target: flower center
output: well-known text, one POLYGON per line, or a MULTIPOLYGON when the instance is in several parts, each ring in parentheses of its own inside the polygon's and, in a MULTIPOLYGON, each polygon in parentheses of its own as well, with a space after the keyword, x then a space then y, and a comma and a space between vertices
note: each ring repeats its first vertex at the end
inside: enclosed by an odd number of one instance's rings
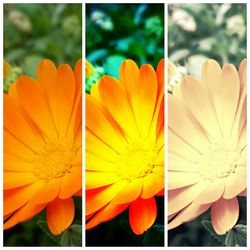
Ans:
POLYGON ((33 162, 33 173, 41 180, 47 182, 54 178, 58 178, 62 177, 67 174, 70 173, 72 160, 75 158, 76 153, 71 144, 69 144, 66 140, 62 139, 56 139, 55 141, 47 143, 45 147, 34 157, 33 162))
POLYGON ((155 159, 156 160, 158 158, 159 154, 159 149, 155 149, 153 150, 149 148, 148 148, 144 145, 132 144, 128 144, 127 148, 118 156, 115 162, 116 171, 118 175, 122 177, 123 179, 132 180, 138 178, 142 178, 144 177, 148 174, 153 172, 155 159))
POLYGON ((202 177, 203 176, 205 179, 210 180, 214 180, 219 178, 223 178, 235 173, 237 167, 237 163, 240 156, 240 152, 229 146, 231 144, 211 143, 208 148, 206 152, 202 156, 199 162, 198 163, 198 170, 202 177))

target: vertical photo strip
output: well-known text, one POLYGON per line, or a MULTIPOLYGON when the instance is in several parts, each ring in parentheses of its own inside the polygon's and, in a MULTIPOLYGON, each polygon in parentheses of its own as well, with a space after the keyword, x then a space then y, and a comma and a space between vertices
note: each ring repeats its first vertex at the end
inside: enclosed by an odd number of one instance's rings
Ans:
POLYGON ((246 164, 247 152, 246 121, 247 117, 246 106, 247 99, 246 76, 247 72, 246 47, 247 5, 243 3, 237 4, 225 3, 217 4, 168 4, 168 11, 168 167, 167 175, 168 181, 168 246, 246 246, 246 214, 247 210, 246 201, 246 164))
POLYGON ((4 50, 3 109, 3 133, 4 137, 3 146, 3 210, 4 246, 82 246, 82 240, 82 83, 82 4, 6 4, 2 4, 4 9, 3 46, 4 50))
POLYGON ((96 4, 86 3, 86 52, 85 67, 86 76, 85 80, 86 126, 86 174, 86 246, 164 246, 164 87, 164 4, 156 4, 142 3, 134 4, 128 3, 96 4))

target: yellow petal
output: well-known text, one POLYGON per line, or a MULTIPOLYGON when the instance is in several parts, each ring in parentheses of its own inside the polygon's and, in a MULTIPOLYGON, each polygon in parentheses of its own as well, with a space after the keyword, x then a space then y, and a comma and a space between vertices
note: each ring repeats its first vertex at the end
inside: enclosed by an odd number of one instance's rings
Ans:
POLYGON ((121 181, 114 184, 104 187, 99 188, 92 190, 87 190, 86 193, 86 215, 90 214, 94 212, 108 204, 125 186, 127 183, 127 181, 121 181))
POLYGON ((12 172, 4 171, 4 176, 3 180, 4 190, 11 189, 27 185, 33 183, 38 180, 36 176, 31 172, 12 172))
MULTIPOLYGON (((164 186, 164 177, 165 176, 156 174, 154 172, 151 174, 149 174, 143 178, 143 188, 141 196, 141 198, 146 199, 148 199, 152 197, 158 193, 164 186)), ((161 167, 156 167, 159 168, 161 167)), ((163 170, 163 167, 162 168, 163 170)))
POLYGON ((92 228, 98 225, 103 222, 109 221, 122 212, 128 207, 128 204, 116 205, 118 204, 108 203, 104 208, 100 209, 92 219, 86 224, 86 228, 87 230, 92 228))
POLYGON ((100 172, 90 171, 86 171, 86 189, 92 189, 105 186, 112 184, 121 180, 121 176, 120 178, 116 173, 108 172, 100 172))
POLYGON ((112 203, 117 204, 123 204, 131 202, 137 199, 141 193, 143 184, 143 180, 142 178, 138 178, 127 183, 121 191, 116 195, 112 201, 112 203))

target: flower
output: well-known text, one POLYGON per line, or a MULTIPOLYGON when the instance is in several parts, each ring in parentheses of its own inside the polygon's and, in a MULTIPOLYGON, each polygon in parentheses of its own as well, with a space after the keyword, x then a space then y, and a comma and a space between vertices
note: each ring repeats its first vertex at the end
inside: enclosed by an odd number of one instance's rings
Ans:
POLYGON ((85 91, 88 93, 90 93, 90 90, 93 84, 97 83, 98 81, 105 73, 104 69, 101 67, 96 66, 94 67, 87 59, 85 62, 85 77, 86 75, 85 84, 85 91))
POLYGON ((85 62, 85 72, 86 78, 91 77, 94 73, 94 68, 91 63, 87 60, 85 62))
POLYGON ((239 207, 237 196, 243 194, 246 187, 246 60, 242 61, 238 72, 233 65, 227 64, 221 69, 218 63, 213 60, 208 60, 203 66, 201 79, 199 80, 191 76, 185 76, 183 82, 174 89, 173 95, 168 95, 169 104, 168 119, 169 124, 168 131, 169 152, 168 157, 168 188, 169 192, 168 201, 169 229, 175 228, 181 224, 194 219, 211 207, 211 220, 213 227, 217 234, 223 235, 236 224, 239 214, 239 207))
POLYGON ((141 234, 153 225, 156 218, 157 210, 154 195, 163 195, 164 181, 164 111, 164 60, 160 61, 156 73, 151 65, 142 65, 140 70, 132 60, 125 60, 122 64, 120 70, 120 80, 107 76, 102 77, 97 84, 92 86, 90 95, 86 93, 86 213, 87 219, 91 218, 87 223, 86 228, 89 229, 103 222, 110 220, 129 207, 129 219, 132 230, 137 235, 141 234))
POLYGON ((8 61, 4 59, 3 62, 3 82, 4 92, 8 92, 8 89, 11 84, 16 81, 16 80, 22 73, 22 69, 19 67, 10 65, 8 61))
POLYGON ((197 25, 195 20, 193 16, 188 13, 188 12, 183 9, 178 8, 174 10, 172 14, 172 19, 173 23, 181 28, 185 31, 190 32, 195 32, 197 28, 197 25))
POLYGON ((53 234, 60 234, 72 223, 74 216, 74 202, 72 196, 81 195, 82 179, 82 171, 81 148, 82 144, 81 133, 81 119, 82 77, 81 60, 78 61, 73 72, 69 65, 59 65, 58 70, 50 60, 43 60, 38 67, 38 76, 37 81, 25 75, 18 78, 16 82, 10 86, 8 93, 4 95, 4 202, 4 229, 8 229, 31 218, 46 208, 48 226, 53 234))
POLYGON ((180 83, 182 81, 183 77, 183 75, 187 73, 186 71, 188 71, 183 67, 178 65, 178 66, 172 63, 172 61, 168 59, 168 91, 171 92, 172 92, 175 85, 180 83))

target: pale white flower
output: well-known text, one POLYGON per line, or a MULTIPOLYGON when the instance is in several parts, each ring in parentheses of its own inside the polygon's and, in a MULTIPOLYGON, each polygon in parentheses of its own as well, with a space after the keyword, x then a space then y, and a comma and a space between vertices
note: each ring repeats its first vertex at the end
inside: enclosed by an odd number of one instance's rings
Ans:
POLYGON ((184 30, 189 32, 193 32, 196 31, 197 25, 195 21, 195 20, 192 15, 191 15, 186 11, 182 9, 175 9, 172 15, 172 19, 174 24, 180 27, 184 30))

